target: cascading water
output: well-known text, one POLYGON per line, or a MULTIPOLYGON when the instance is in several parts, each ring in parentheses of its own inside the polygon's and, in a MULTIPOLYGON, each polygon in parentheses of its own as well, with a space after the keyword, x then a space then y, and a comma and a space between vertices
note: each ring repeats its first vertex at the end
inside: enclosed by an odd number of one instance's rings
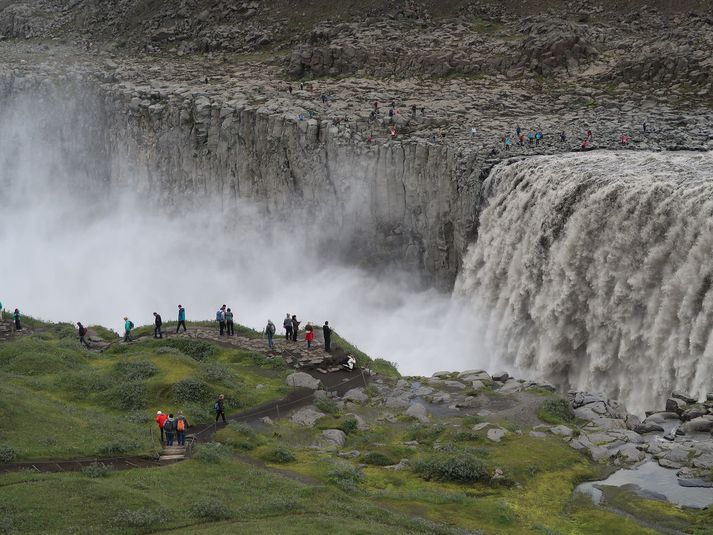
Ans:
POLYGON ((526 159, 497 166, 483 186, 486 205, 481 212, 478 242, 470 246, 455 291, 471 296, 486 324, 487 342, 500 360, 578 389, 595 389, 625 402, 630 410, 641 411, 659 406, 671 390, 684 390, 700 397, 713 387, 713 288, 713 156, 709 153, 625 153, 603 152, 526 159))

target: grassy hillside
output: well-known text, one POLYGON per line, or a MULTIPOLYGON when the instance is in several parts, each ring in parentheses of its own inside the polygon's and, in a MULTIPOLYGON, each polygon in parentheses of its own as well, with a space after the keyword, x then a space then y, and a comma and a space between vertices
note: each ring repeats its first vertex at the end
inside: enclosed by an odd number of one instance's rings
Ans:
MULTIPOLYGON (((492 422, 509 432, 498 443, 488 439, 484 417, 469 413, 434 415, 422 420, 408 416, 402 408, 385 406, 383 400, 400 378, 381 375, 363 391, 364 399, 352 402, 321 392, 312 407, 324 414, 311 426, 298 425, 285 417, 272 423, 231 423, 216 434, 213 442, 196 445, 194 459, 165 467, 113 472, 99 465, 85 472, 49 474, 22 472, 0 475, 0 533, 140 534, 169 530, 183 534, 255 533, 259 534, 370 533, 638 534, 659 533, 662 525, 673 532, 703 535, 713 533, 713 511, 687 511, 663 502, 641 498, 623 489, 609 489, 604 509, 571 492, 580 481, 598 479, 611 468, 594 463, 551 434, 531 436, 525 419, 492 422), (326 439, 325 430, 342 430, 344 443, 337 446, 326 439)), ((35 334, 0 344, 0 462, 10 460, 9 451, 19 459, 62 458, 153 453, 159 448, 152 418, 156 409, 184 411, 193 423, 210 420, 213 396, 225 392, 230 413, 285 396, 284 378, 290 369, 263 354, 190 339, 141 340, 130 344, 116 343, 102 353, 82 349, 71 326, 34 323, 35 334)), ((551 408, 558 406, 557 396, 544 390, 528 394, 531 406, 526 409, 540 420, 563 421, 551 408)), ((486 390, 479 394, 505 404, 510 396, 486 390)), ((355 348, 347 348, 361 360, 370 359, 355 348)), ((108 331, 101 335, 113 341, 114 336, 108 331)))

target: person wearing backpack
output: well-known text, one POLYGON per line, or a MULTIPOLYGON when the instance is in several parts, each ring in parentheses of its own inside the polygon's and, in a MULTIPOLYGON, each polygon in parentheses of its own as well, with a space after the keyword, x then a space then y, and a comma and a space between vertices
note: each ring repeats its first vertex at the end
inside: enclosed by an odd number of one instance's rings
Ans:
POLYGON ((160 430, 160 440, 163 445, 165 438, 164 425, 167 419, 168 419, 168 415, 159 410, 157 413, 155 420, 160 430))
POLYGON ((285 330, 286 341, 290 341, 292 334, 292 321, 289 313, 287 313, 286 317, 283 322, 283 326, 285 330))
POLYGON ((162 319, 161 317, 158 313, 154 312, 153 313, 155 319, 154 338, 162 338, 162 333, 161 329, 162 323, 162 319))
POLYGON ((225 323, 225 305, 222 306, 216 313, 216 320, 219 324, 219 333, 221 337, 222 335, 223 337, 226 324, 225 323))
POLYGON ((186 431, 189 426, 188 422, 186 418, 181 411, 179 411, 175 421, 176 425, 177 442, 179 446, 185 446, 185 439, 186 431))
POLYGON ((124 323, 125 331, 124 342, 130 342, 131 340, 130 334, 132 329, 134 328, 134 325, 132 321, 127 318, 129 317, 124 317, 125 325, 124 323))
POLYGON ((331 348, 331 337, 332 331, 329 326, 329 322, 325 320, 322 330, 323 330, 324 346, 326 352, 330 352, 331 348))
POLYGON ((234 315, 231 310, 232 309, 228 308, 225 314, 226 325, 227 329, 227 335, 229 336, 234 335, 234 315))
POLYGON ((217 422, 221 416, 224 423, 226 423, 226 419, 224 409, 224 394, 220 394, 214 405, 214 409, 216 413, 215 421, 217 422))
POLYGON ((276 328, 274 324, 271 320, 268 320, 267 327, 266 325, 265 332, 267 337, 269 350, 274 348, 273 337, 276 331, 276 328))
POLYGON ((164 423, 163 428, 165 432, 166 438, 166 446, 172 446, 174 440, 176 428, 176 421, 173 417, 173 413, 170 413, 164 423))
POLYGON ((22 330, 21 324, 20 321, 20 312, 18 308, 16 308, 13 313, 13 314, 12 318, 15 324, 15 330, 17 331, 22 330))
POLYGON ((83 326, 81 322, 77 322, 79 338, 80 342, 80 343, 84 344, 89 350, 90 346, 89 343, 86 341, 85 337, 86 337, 88 333, 88 329, 87 328, 83 326))
POLYGON ((176 331, 176 333, 178 333, 181 326, 183 326, 184 333, 186 330, 186 323, 185 325, 186 317, 185 308, 183 308, 179 303, 178 308, 178 323, 176 331))

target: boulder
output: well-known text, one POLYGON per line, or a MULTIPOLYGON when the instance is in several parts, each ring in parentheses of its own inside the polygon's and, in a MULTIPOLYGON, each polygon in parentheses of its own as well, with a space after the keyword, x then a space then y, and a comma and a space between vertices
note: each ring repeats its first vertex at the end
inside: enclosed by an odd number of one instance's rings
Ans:
POLYGON ((572 429, 564 425, 560 425, 549 428, 549 431, 553 434, 565 437, 571 437, 573 433, 572 429))
POLYGON ((461 389, 465 389, 466 385, 459 381, 452 380, 448 380, 444 382, 444 385, 449 388, 461 389))
POLYGON ((508 379, 499 390, 500 393, 512 393, 519 392, 523 390, 523 384, 516 380, 508 379))
POLYGON ((351 389, 344 394, 343 399, 347 401, 351 401, 357 403, 365 403, 369 398, 362 387, 358 387, 360 388, 355 388, 351 389))
POLYGON ((671 394, 671 398, 681 400, 688 404, 693 404, 697 403, 698 400, 695 398, 693 398, 686 394, 681 392, 674 392, 671 394))
POLYGON ((509 372, 502 371, 494 373, 491 377, 493 381, 504 382, 510 377, 508 373, 509 372))
POLYGON ((404 409, 409 407, 410 403, 408 399, 404 397, 398 396, 393 396, 386 399, 385 404, 386 407, 394 409, 404 409))
POLYGON ((680 415, 686 408, 688 404, 684 400, 677 398, 670 398, 666 400, 665 408, 667 412, 672 412, 676 413, 680 415))
POLYGON ((501 439, 509 433, 506 429, 500 428, 492 428, 487 431, 487 438, 494 442, 500 442, 501 439))
POLYGON ((707 408, 702 405, 694 405, 684 411, 681 415, 681 420, 684 421, 692 420, 699 417, 706 415, 708 412, 707 408))
POLYGON ((412 403, 406 411, 406 415, 417 419, 423 423, 429 422, 427 411, 425 407, 419 403, 412 403))
POLYGON ((617 456, 623 462, 632 464, 644 460, 645 456, 644 452, 640 450, 632 444, 628 444, 618 449, 617 456))
POLYGON ((636 426, 635 430, 637 433, 642 434, 654 432, 663 432, 664 428, 660 425, 656 423, 646 421, 636 426))
POLYGON ((321 383, 319 380, 306 373, 302 372, 296 372, 289 375, 286 379, 287 385, 292 387, 299 388, 307 388, 313 390, 317 390, 321 383))
POLYGON ((681 426, 686 434, 694 432, 711 432, 713 429, 713 416, 709 415, 695 418, 685 423, 681 426))
POLYGON ((438 379, 446 377, 451 375, 451 372, 447 371, 438 371, 434 373, 433 373, 431 377, 434 378, 438 378, 438 379))
POLYGON ((325 414, 317 410, 312 406, 308 406, 310 407, 305 407, 298 410, 291 416, 290 420, 294 423, 305 426, 309 427, 313 427, 317 420, 325 416, 325 414))
POLYGON ((345 444, 346 438, 346 434, 342 430, 336 429, 327 429, 322 432, 322 437, 328 442, 335 446, 340 447, 345 444))

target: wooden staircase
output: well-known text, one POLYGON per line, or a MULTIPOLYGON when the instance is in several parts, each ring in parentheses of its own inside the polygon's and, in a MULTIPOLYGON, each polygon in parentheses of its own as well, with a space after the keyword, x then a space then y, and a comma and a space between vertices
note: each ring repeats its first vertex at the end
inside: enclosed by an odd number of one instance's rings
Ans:
POLYGON ((179 446, 176 441, 170 446, 164 445, 162 449, 159 453, 159 461, 164 462, 172 462, 185 460, 186 458, 190 457, 194 440, 194 435, 190 434, 186 434, 186 446, 179 446))

